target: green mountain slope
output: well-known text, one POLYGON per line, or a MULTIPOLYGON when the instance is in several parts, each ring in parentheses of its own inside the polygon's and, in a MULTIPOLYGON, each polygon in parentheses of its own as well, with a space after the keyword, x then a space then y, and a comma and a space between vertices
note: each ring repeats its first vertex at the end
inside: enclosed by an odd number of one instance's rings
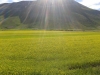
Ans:
POLYGON ((0 21, 0 29, 40 29, 57 30, 82 30, 99 29, 100 27, 100 11, 94 10, 93 10, 82 5, 73 0, 53 0, 55 1, 47 0, 39 0, 37 1, 24 1, 16 3, 11 3, 1 4, 0 7, 0 16, 1 14, 0 21))

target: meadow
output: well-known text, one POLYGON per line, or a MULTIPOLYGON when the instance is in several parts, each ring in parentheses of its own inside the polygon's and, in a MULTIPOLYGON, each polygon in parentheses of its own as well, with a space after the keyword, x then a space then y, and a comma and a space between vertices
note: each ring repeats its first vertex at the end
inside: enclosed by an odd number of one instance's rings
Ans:
POLYGON ((0 31, 0 75, 100 75, 100 32, 84 32, 80 31, 75 32, 71 31, 0 31))

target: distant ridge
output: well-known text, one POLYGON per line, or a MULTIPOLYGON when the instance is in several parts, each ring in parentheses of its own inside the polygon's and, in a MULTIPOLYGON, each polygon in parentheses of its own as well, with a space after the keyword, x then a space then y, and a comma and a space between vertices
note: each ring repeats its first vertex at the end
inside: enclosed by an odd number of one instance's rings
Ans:
POLYGON ((73 0, 51 0, 53 1, 47 0, 40 0, 36 1, 24 1, 12 3, 5 3, 0 5, 0 29, 39 29, 56 30, 88 30, 99 29, 100 27, 100 11, 94 10, 86 7, 73 0))

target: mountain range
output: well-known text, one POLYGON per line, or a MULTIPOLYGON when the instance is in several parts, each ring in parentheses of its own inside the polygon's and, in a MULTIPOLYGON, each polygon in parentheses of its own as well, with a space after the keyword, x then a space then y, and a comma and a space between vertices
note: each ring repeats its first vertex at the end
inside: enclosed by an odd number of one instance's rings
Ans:
POLYGON ((91 9, 85 6, 84 6, 73 0, 38 0, 36 1, 24 1, 12 3, 5 3, 0 5, 0 29, 35 29, 40 30, 44 29, 49 30, 89 30, 100 29, 100 11, 91 9))

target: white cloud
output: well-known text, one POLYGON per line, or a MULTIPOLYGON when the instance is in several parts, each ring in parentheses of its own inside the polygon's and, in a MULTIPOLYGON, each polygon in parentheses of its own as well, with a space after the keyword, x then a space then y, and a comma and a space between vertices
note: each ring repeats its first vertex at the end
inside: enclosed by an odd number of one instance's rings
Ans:
POLYGON ((34 1, 34 0, 0 0, 0 4, 5 3, 9 3, 9 1, 11 2, 15 2, 24 1, 34 1))
POLYGON ((80 3, 90 8, 95 9, 100 9, 100 5, 97 3, 100 3, 100 0, 82 0, 80 3), (97 6, 97 4, 98 4, 98 5, 97 6))
POLYGON ((3 3, 8 2, 8 0, 0 0, 0 4, 3 3))
POLYGON ((95 9, 100 9, 100 5, 94 5, 90 6, 90 8, 95 9))

